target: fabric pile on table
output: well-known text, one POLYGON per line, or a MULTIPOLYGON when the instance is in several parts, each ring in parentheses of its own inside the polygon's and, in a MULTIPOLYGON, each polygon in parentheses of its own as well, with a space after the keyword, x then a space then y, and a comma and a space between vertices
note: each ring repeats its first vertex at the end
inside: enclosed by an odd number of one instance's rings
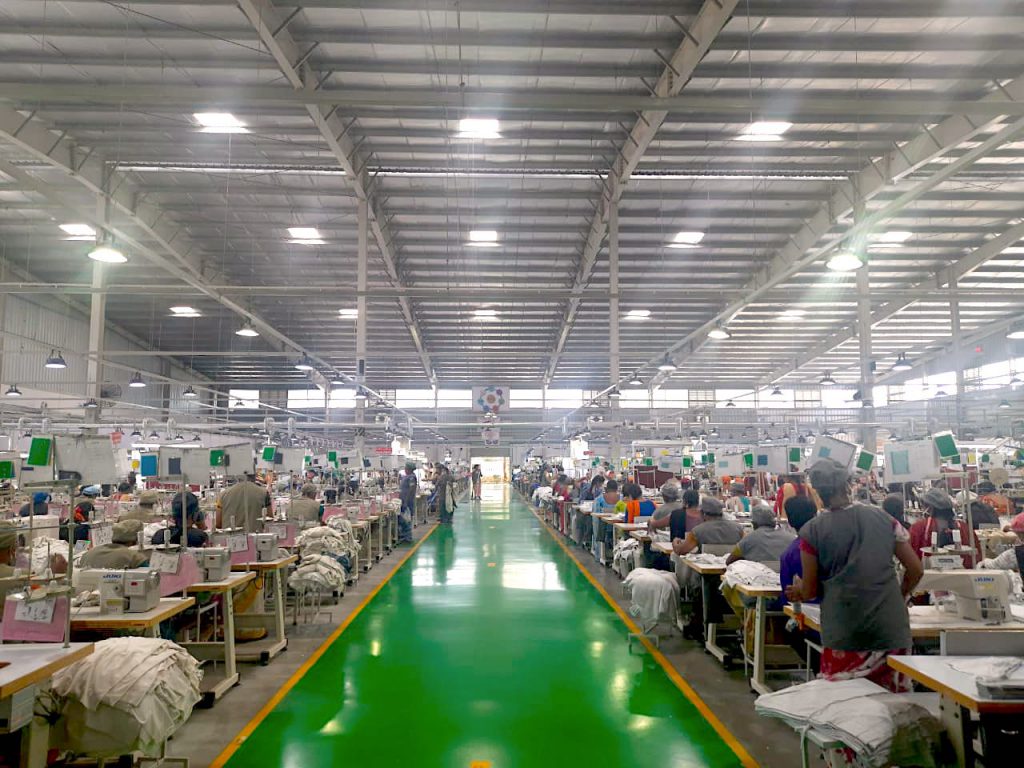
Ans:
POLYGON ((944 765, 942 741, 942 725, 923 703, 938 698, 933 694, 894 694, 865 679, 841 681, 816 680, 757 697, 754 711, 763 716, 779 718, 799 732, 811 727, 826 737, 843 743, 854 752, 857 765, 869 768, 881 768, 892 765, 937 768, 944 765))
POLYGON ((109 757, 140 751, 149 755, 159 754, 162 745, 189 717, 195 704, 201 699, 200 686, 202 675, 198 662, 181 647, 169 641, 137 637, 123 637, 97 642, 93 654, 53 675, 53 690, 64 702, 62 728, 58 730, 59 748, 78 754, 109 757))
MULTIPOLYGON (((40 537, 33 539, 30 558, 30 567, 32 576, 41 577, 51 575, 50 567, 53 555, 58 555, 67 560, 70 549, 67 542, 59 539, 40 537)), ((80 553, 75 557, 80 557, 80 553)))
POLYGON ((683 559, 699 565, 711 567, 724 567, 728 556, 722 556, 703 553, 692 553, 685 556, 683 559))
POLYGON ((165 519, 160 521, 146 524, 143 529, 143 547, 152 547, 152 539, 157 531, 169 528, 165 519))
POLYGON ((744 560, 739 560, 726 567, 726 572, 722 578, 722 586, 734 587, 741 584, 746 586, 763 587, 781 589, 780 574, 760 562, 744 560))
POLYGON ((354 554, 351 524, 346 519, 335 517, 330 520, 328 526, 320 526, 303 531, 296 539, 300 557, 298 567, 288 578, 288 585, 297 592, 316 590, 343 593, 354 554))
POLYGON ((537 487, 532 494, 532 498, 534 505, 539 507, 543 499, 548 499, 553 495, 553 491, 552 487, 542 486, 537 487))
POLYGON ((342 539, 342 549, 339 554, 347 556, 351 562, 355 560, 360 548, 360 543, 356 537, 355 532, 349 519, 339 516, 335 516, 328 521, 327 526, 336 532, 342 539))
POLYGON ((630 590, 631 598, 630 613, 638 622, 644 632, 649 632, 663 619, 675 624, 678 617, 679 599, 680 590, 674 574, 664 571, 647 568, 637 568, 629 573, 623 582, 625 587, 630 590))

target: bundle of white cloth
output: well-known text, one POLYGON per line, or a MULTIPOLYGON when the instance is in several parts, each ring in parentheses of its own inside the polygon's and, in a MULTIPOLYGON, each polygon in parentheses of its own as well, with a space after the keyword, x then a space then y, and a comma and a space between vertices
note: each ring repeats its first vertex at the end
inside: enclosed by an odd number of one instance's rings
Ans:
POLYGON ((31 575, 38 577, 45 577, 52 574, 50 568, 53 561, 51 557, 58 555, 66 561, 70 551, 68 542, 56 538, 38 537, 33 540, 30 557, 31 575))
POLYGON ((332 592, 344 590, 347 575, 343 566, 333 556, 320 554, 311 554, 303 557, 298 567, 288 578, 288 586, 296 592, 301 593, 311 590, 332 592))
POLYGON ((728 556, 722 556, 704 553, 691 553, 682 558, 696 564, 712 567, 724 567, 728 556))
POLYGON ((894 765, 910 765, 933 768, 940 764, 942 725, 929 710, 938 697, 933 694, 894 694, 863 678, 840 681, 816 680, 761 696, 755 701, 755 711, 764 716, 780 718, 799 732, 811 727, 830 738, 842 742, 856 753, 857 765, 872 768, 894 765))
POLYGON ((295 543, 302 557, 314 554, 327 554, 337 556, 348 555, 349 547, 342 534, 330 526, 318 526, 304 531, 296 538, 295 543))
POLYGON ((726 572, 722 578, 722 585, 734 587, 740 584, 747 586, 763 587, 781 589, 780 575, 766 565, 758 562, 743 560, 739 560, 727 566, 726 572))
POLYGON ((625 587, 630 590, 631 598, 630 614, 637 619, 644 632, 648 632, 655 627, 660 620, 668 620, 674 624, 678 617, 679 596, 680 590, 674 574, 656 569, 638 568, 629 573, 623 582, 625 587))
POLYGON ((553 493, 553 488, 546 486, 540 486, 533 491, 532 499, 535 505, 539 505, 540 501, 551 497, 553 493))
POLYGON ((143 529, 143 546, 148 547, 152 546, 152 541, 153 537, 157 531, 168 528, 167 520, 161 520, 156 522, 152 522, 145 525, 143 529))
POLYGON ((619 541, 616 545, 613 552, 613 570, 621 577, 625 578, 631 571, 640 566, 638 555, 642 553, 639 540, 628 538, 619 541))
POLYGON ((356 537, 355 532, 349 519, 340 516, 336 516, 328 520, 327 525, 341 537, 345 548, 342 554, 347 554, 353 561, 358 552, 360 547, 360 543, 356 537))
POLYGON ((200 685, 202 674, 197 661, 181 647, 169 641, 136 637, 106 639, 96 644, 93 654, 53 675, 53 691, 64 700, 62 727, 59 731, 59 747, 75 753, 107 757, 139 751, 151 755, 158 754, 161 746, 189 717, 194 706, 201 698, 200 685))

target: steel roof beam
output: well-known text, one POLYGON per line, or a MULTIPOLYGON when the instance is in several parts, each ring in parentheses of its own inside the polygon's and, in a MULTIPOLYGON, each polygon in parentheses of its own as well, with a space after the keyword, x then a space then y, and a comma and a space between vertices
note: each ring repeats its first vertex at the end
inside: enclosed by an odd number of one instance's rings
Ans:
POLYGON ((285 89, 279 86, 248 86, 214 87, 152 83, 109 84, 0 82, 0 99, 31 105, 66 104, 122 105, 194 108, 206 107, 228 109, 237 106, 290 106, 365 109, 376 107, 439 107, 464 112, 486 111, 491 114, 549 109, 567 113, 597 110, 620 115, 646 111, 680 112, 681 120, 691 111, 748 117, 752 112, 762 117, 788 118, 794 122, 806 121, 811 114, 860 120, 867 114, 877 119, 899 116, 926 118, 953 114, 989 118, 1024 115, 1024 102, 1007 100, 1000 89, 993 92, 992 97, 973 101, 958 94, 936 97, 901 93, 899 98, 857 98, 846 93, 808 94, 802 91, 740 92, 726 96, 710 93, 654 95, 616 91, 425 89, 318 88, 285 89))
MULTIPOLYGON (((616 211, 625 186, 668 115, 667 111, 645 110, 638 116, 625 142, 617 150, 617 157, 602 187, 583 247, 574 279, 573 290, 582 290, 589 282, 599 253, 608 231, 609 219, 616 211)), ((680 93, 705 55, 728 21, 737 4, 737 0, 708 0, 694 19, 666 65, 652 91, 660 98, 669 97, 680 93)), ((544 381, 549 384, 556 374, 560 355, 568 341, 582 299, 572 298, 569 303, 555 342, 554 350, 544 381)))
MULTIPOLYGON (((366 158, 361 156, 348 134, 347 127, 335 110, 323 107, 315 103, 303 102, 304 107, 346 176, 358 198, 367 202, 370 228, 380 255, 391 279, 397 286, 402 284, 396 256, 392 251, 393 242, 384 213, 371 188, 372 180, 366 176, 366 158)), ((317 88, 318 76, 307 63, 311 50, 302 51, 289 32, 284 18, 271 0, 238 0, 238 6, 268 49, 285 77, 296 93, 304 97, 317 88)), ((412 305, 406 297, 399 297, 398 301, 412 340, 420 356, 426 377, 436 387, 437 381, 412 305)))
MULTIPOLYGON (((789 279, 818 260, 831 246, 817 247, 838 219, 849 214, 858 200, 868 201, 881 191, 927 163, 945 154, 954 147, 973 138, 992 121, 980 123, 965 115, 954 115, 934 126, 925 129, 919 136, 899 147, 878 161, 873 161, 848 181, 836 185, 823 205, 753 279, 746 285, 744 297, 730 303, 701 327, 669 347, 666 353, 670 355, 685 347, 691 355, 705 345, 708 332, 719 323, 727 322, 768 290, 789 279)), ((923 193, 955 171, 953 163, 932 176, 925 179, 883 207, 890 215, 901 208, 899 201, 915 192, 923 193)), ((1006 103, 1010 99, 1024 105, 1024 77, 1008 84, 984 100, 991 103, 1006 103)), ((975 161, 985 154, 981 148, 974 148, 970 160, 975 161)), ((880 211, 871 211, 866 220, 867 224, 873 224, 880 211)), ((989 138, 985 149, 994 149, 1002 144, 989 138)), ((1021 127, 1015 122, 1006 135, 1012 137, 1021 127)), ((857 230, 860 224, 848 229, 846 235, 857 230)), ((661 381, 665 377, 659 374, 654 380, 661 381)))

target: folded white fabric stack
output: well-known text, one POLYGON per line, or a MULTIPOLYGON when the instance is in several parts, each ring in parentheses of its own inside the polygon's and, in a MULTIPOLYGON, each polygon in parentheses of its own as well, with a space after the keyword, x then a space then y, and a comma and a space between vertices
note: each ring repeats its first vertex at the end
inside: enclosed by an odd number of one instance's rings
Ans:
POLYGON ((295 544, 299 549, 301 557, 312 554, 327 554, 339 556, 348 554, 348 547, 343 536, 331 526, 318 526, 304 531, 296 538, 295 544))
POLYGON ((724 556, 702 553, 692 553, 685 556, 684 559, 699 565, 717 567, 724 567, 728 556, 724 556))
POLYGON ((635 555, 640 547, 640 542, 632 538, 627 538, 619 541, 613 552, 613 570, 621 577, 625 578, 637 565, 637 561, 635 555))
POLYGON ((732 587, 741 584, 748 586, 766 587, 781 589, 780 575, 764 564, 746 560, 739 560, 728 566, 726 572, 722 578, 722 584, 732 587))
POLYGON ((623 584, 631 591, 631 602, 630 613, 638 620, 643 631, 648 632, 663 618, 674 624, 678 616, 679 594, 680 590, 674 574, 664 571, 647 568, 638 568, 631 571, 625 579, 623 584))
POLYGON ((327 526, 334 530, 342 539, 344 548, 341 554, 346 554, 353 560, 358 553, 360 546, 352 526, 350 520, 339 516, 335 516, 328 521, 327 526))
POLYGON ((758 697, 754 709, 761 715, 779 718, 798 731, 811 727, 828 737, 842 742, 856 753, 858 765, 876 768, 892 765, 913 765, 928 768, 938 765, 935 757, 941 750, 941 723, 911 695, 894 694, 865 679, 840 681, 816 680, 758 697))
POLYGON ((344 568, 333 556, 313 554, 303 557, 298 567, 288 578, 288 586, 295 591, 301 593, 309 590, 332 591, 343 591, 347 575, 344 568))
POLYGON ((145 525, 143 531, 143 546, 147 547, 152 546, 152 541, 153 537, 157 531, 162 530, 168 527, 167 523, 164 519, 160 521, 151 523, 145 525))
POLYGON ((199 701, 202 675, 198 662, 181 647, 169 641, 136 637, 107 639, 97 643, 92 655, 53 675, 54 692, 65 699, 63 728, 59 733, 60 747, 76 753, 105 757, 140 751, 150 755, 158 754, 161 746, 189 717, 195 704, 199 701))

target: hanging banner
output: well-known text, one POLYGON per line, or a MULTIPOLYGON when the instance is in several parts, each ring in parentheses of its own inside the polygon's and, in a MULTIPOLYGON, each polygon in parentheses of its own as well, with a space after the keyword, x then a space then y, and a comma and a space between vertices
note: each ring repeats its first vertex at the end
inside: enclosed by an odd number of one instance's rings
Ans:
POLYGON ((494 385, 478 387, 473 387, 473 397, 474 409, 484 413, 498 414, 507 407, 509 390, 507 386, 494 385))
POLYGON ((496 427, 489 427, 481 430, 481 437, 484 445, 489 446, 496 446, 500 444, 500 429, 496 427))

